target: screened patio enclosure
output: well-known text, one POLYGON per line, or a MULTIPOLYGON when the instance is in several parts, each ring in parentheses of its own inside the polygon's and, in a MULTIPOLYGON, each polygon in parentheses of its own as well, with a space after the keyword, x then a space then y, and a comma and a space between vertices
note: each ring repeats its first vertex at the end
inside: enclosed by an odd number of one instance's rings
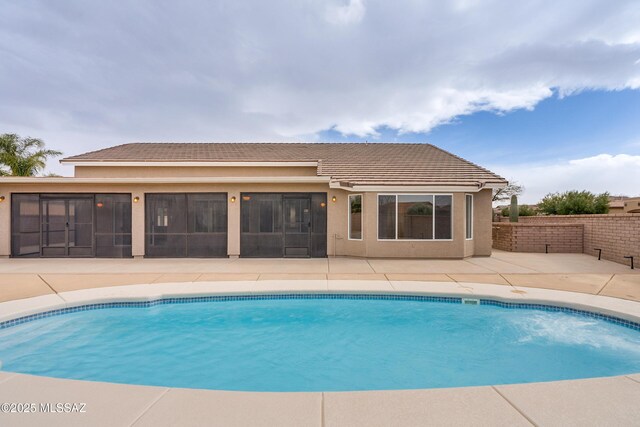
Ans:
POLYGON ((66 194, 50 193, 46 194, 12 194, 11 231, 11 253, 14 257, 131 257, 131 194, 90 194, 86 193, 66 194))
POLYGON ((227 193, 157 193, 145 195, 145 257, 227 257, 227 193))
POLYGON ((327 199, 326 193, 241 193, 241 204, 240 257, 327 257, 327 215, 326 211, 327 199))

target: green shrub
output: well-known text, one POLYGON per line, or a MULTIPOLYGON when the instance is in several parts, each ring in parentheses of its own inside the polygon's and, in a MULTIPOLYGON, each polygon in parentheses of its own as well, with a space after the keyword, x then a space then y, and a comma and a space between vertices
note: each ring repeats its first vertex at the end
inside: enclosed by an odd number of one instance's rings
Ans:
POLYGON ((522 205, 520 206, 519 207, 519 213, 518 211, 519 216, 535 216, 536 212, 533 208, 528 205, 522 205))
MULTIPOLYGON (((537 212, 533 208, 528 205, 522 205, 518 206, 518 216, 533 216, 537 215, 537 212)), ((509 217, 510 215, 510 208, 506 207, 501 210, 501 216, 505 217, 509 217)))
POLYGON ((562 193, 551 193, 546 195, 538 205, 539 211, 546 214, 559 215, 599 214, 604 214, 609 212, 609 193, 604 193, 597 195, 587 191, 574 191, 576 190, 562 193))

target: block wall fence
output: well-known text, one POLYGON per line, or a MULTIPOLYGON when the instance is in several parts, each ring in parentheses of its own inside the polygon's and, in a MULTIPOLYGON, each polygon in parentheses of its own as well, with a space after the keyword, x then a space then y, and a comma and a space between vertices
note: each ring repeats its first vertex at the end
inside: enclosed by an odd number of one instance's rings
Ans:
POLYGON ((549 253, 582 253, 584 245, 583 242, 584 228, 582 224, 535 224, 513 223, 499 223, 493 225, 493 247, 497 249, 514 252, 533 252, 544 253, 547 248, 549 253))
POLYGON ((518 223, 508 223, 508 217, 493 225, 493 247, 502 250, 522 252, 544 252, 546 242, 550 244, 548 252, 578 252, 597 256, 596 248, 602 249, 602 258, 630 266, 630 261, 623 256, 634 256, 634 262, 636 266, 640 266, 640 214, 634 214, 540 216, 520 217, 518 223), (582 239, 577 239, 578 230, 582 230, 582 239))

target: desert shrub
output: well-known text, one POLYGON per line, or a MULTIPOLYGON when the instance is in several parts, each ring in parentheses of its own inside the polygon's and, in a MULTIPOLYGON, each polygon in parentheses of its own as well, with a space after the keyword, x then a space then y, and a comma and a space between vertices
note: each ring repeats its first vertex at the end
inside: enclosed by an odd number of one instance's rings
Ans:
POLYGON ((539 211, 546 214, 559 215, 599 214, 604 214, 609 212, 609 195, 607 192, 597 195, 588 191, 574 191, 576 190, 562 193, 551 193, 546 195, 538 205, 539 211))

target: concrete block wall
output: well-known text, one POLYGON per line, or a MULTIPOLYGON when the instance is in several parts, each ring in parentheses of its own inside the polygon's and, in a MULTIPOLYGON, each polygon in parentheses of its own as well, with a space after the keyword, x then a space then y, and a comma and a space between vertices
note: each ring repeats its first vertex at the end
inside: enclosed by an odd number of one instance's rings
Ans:
MULTIPOLYGON (((630 266, 630 260, 623 256, 635 256, 634 263, 640 265, 640 214, 636 213, 622 214, 582 215, 567 215, 520 217, 517 224, 522 225, 578 224, 583 226, 583 253, 597 255, 596 247, 602 249, 602 258, 630 266)), ((494 223, 494 229, 497 224, 502 226, 506 223, 494 223)), ((500 249, 496 245, 494 232, 494 247, 500 249)))
POLYGON ((515 252, 533 252, 544 253, 548 244, 548 253, 583 253, 583 237, 584 233, 582 224, 535 224, 513 223, 495 223, 493 226, 493 248, 515 252))

